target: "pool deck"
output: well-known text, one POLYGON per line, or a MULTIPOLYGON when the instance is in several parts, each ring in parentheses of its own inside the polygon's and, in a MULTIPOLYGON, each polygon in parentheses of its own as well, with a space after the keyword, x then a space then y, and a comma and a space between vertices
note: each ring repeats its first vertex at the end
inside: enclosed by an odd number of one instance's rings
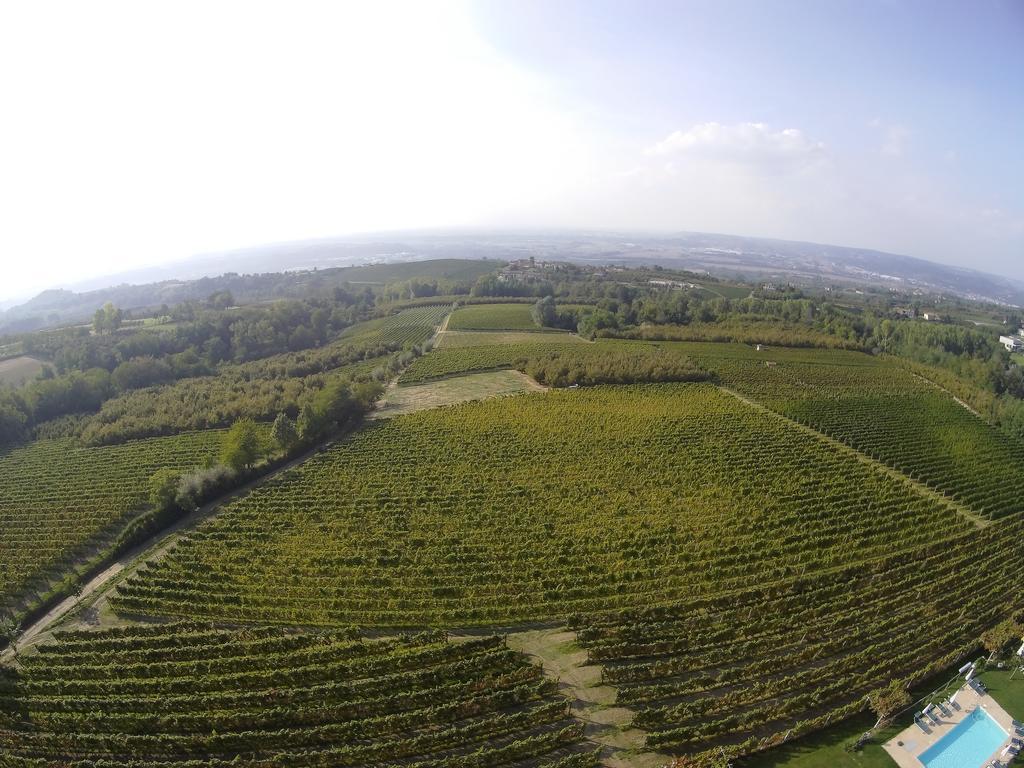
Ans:
MULTIPOLYGON (((928 733, 921 730, 915 723, 884 744, 884 748, 900 768, 922 768, 923 764, 917 757, 948 733, 972 711, 979 706, 983 709, 1010 735, 1014 732, 1012 717, 988 694, 979 695, 970 685, 966 684, 956 693, 956 702, 961 709, 951 709, 952 714, 949 718, 935 707, 931 713, 940 723, 934 726, 926 717, 920 720, 927 723, 928 733)), ((999 749, 1000 753, 1009 741, 1009 737, 999 749)), ((1006 759, 1002 759, 1001 764, 1007 765, 1006 759)), ((993 757, 998 759, 998 751, 993 757)))

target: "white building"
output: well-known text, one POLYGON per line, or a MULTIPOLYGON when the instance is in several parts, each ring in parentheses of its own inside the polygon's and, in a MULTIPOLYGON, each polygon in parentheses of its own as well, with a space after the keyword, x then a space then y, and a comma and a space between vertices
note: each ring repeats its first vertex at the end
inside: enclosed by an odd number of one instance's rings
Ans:
POLYGON ((999 340, 1009 352, 1014 352, 1024 350, 1024 340, 1018 336, 1000 336, 999 340))

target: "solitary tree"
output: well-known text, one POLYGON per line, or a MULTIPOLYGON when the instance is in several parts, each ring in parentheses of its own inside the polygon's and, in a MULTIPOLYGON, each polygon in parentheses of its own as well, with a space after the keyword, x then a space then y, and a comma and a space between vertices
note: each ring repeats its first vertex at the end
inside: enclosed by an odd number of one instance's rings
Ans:
POLYGON ((259 432, 256 424, 252 419, 244 418, 235 422, 225 436, 220 457, 223 464, 237 471, 251 467, 260 457, 262 453, 259 432))
POLYGON ((888 686, 877 689, 869 694, 868 698, 872 709, 879 719, 877 725, 911 704, 912 700, 904 686, 898 680, 894 680, 888 686))
POLYGON ((180 474, 169 468, 163 468, 156 471, 151 477, 149 483, 149 499, 152 506, 159 511, 170 509, 175 502, 181 478, 180 474))
POLYGON ((315 439, 321 430, 322 422, 317 413, 311 405, 308 403, 302 407, 297 420, 297 429, 299 437, 303 440, 309 441, 315 439))
POLYGON ((550 327, 555 325, 558 317, 557 311, 554 299, 550 295, 538 300, 531 310, 531 316, 535 324, 541 327, 550 327))
POLYGON ((279 447, 284 450, 288 450, 297 442, 299 435, 295 423, 284 413, 280 413, 274 421, 272 429, 272 437, 279 447))
POLYGON ((1013 641, 1021 638, 1024 626, 1009 618, 982 634, 981 639, 984 646, 993 658, 1013 641))
POLYGON ((122 310, 115 307, 111 302, 107 302, 104 306, 96 310, 93 320, 93 325, 95 333, 111 333, 117 330, 121 326, 123 318, 122 310))

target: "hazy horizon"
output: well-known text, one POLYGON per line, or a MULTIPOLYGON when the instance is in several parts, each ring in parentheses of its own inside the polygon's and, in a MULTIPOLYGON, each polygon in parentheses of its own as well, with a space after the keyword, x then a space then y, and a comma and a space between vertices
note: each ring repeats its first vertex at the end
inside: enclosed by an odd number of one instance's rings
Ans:
POLYGON ((501 2, 293 3, 3 4, 0 88, 8 117, 0 128, 0 244, 5 270, 0 300, 29 296, 43 288, 268 243, 428 229, 595 230, 661 234, 684 231, 783 239, 878 250, 1010 277, 1024 257, 1024 5, 1016 2, 768 2, 501 2))

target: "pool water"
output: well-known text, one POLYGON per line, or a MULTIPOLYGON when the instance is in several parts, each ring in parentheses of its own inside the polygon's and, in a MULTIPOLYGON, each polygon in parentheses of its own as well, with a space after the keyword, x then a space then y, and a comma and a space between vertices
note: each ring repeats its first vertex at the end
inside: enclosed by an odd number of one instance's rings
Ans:
POLYGON ((979 707, 970 713, 948 733, 937 742, 919 755, 920 762, 927 768, 983 768, 996 751, 1001 748, 1009 735, 992 718, 987 712, 979 707))

